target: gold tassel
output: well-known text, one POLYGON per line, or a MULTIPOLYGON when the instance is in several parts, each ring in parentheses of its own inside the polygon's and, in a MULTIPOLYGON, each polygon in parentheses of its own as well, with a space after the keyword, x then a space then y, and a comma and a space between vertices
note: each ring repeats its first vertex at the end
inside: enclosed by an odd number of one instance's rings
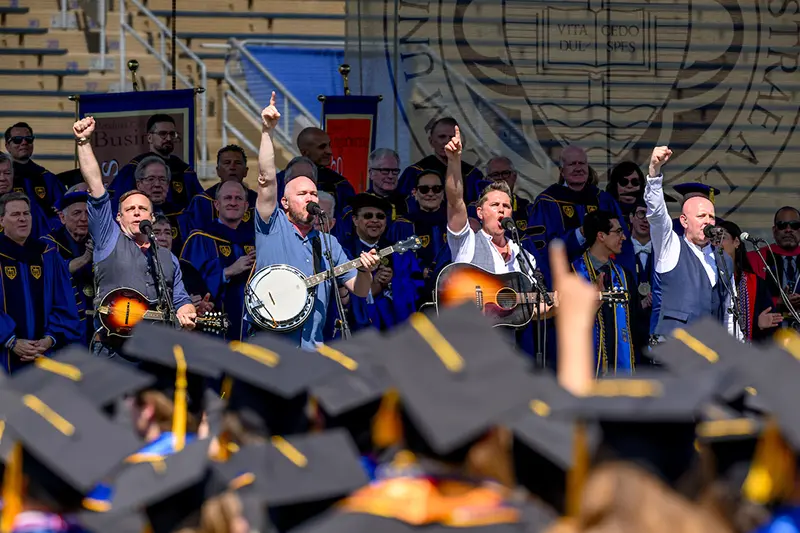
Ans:
POLYGON ((766 427, 759 440, 749 472, 742 488, 742 492, 747 499, 755 503, 763 505, 778 501, 789 494, 794 487, 795 461, 794 453, 788 447, 781 436, 779 426, 775 421, 771 420, 766 427))
POLYGON ((589 469, 589 464, 588 445, 586 433, 586 428, 584 422, 576 422, 575 426, 573 444, 573 464, 567 475, 566 512, 566 517, 577 518, 579 514, 583 489, 589 469))
POLYGON ((372 430, 373 438, 373 444, 379 449, 384 449, 395 445, 401 441, 402 437, 402 423, 398 409, 399 399, 399 394, 395 389, 391 389, 384 394, 378 411, 373 420, 372 430))
POLYGON ((3 533, 11 533, 13 526, 14 519, 22 510, 22 500, 23 478, 22 468, 23 456, 23 449, 21 443, 17 442, 14 445, 6 463, 5 473, 3 481, 3 504, 1 528, 3 533))
POLYGON ((174 402, 173 423, 172 427, 174 451, 178 452, 183 450, 185 445, 185 441, 187 418, 187 367, 184 353, 181 346, 176 345, 172 348, 176 363, 176 376, 174 402))

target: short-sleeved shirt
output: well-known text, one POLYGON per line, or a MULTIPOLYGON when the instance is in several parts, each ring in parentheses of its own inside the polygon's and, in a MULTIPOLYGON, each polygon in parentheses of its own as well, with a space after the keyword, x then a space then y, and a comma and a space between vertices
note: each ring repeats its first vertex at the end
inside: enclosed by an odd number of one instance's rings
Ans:
MULTIPOLYGON (((97 264, 110 256, 117 244, 118 238, 129 238, 121 230, 113 215, 109 194, 105 192, 101 197, 97 198, 90 196, 87 204, 88 212, 88 229, 94 245, 93 254, 93 262, 97 264)), ((173 286, 173 305, 177 308, 192 301, 184 287, 179 261, 174 254, 170 254, 174 269, 173 286)))
MULTIPOLYGON (((265 267, 278 264, 287 264, 299 269, 307 276, 314 275, 314 265, 312 241, 316 236, 320 238, 323 268, 328 269, 329 265, 326 256, 328 238, 316 230, 312 230, 304 237, 300 234, 282 209, 277 207, 268 221, 264 221, 260 216, 256 216, 256 272, 265 267)), ((323 340, 323 330, 331 294, 331 280, 318 285, 316 292, 316 299, 312 313, 302 327, 285 334, 301 348, 313 351, 323 340)), ((334 267, 350 260, 335 237, 329 236, 334 267)), ((354 269, 336 278, 341 283, 357 276, 354 269)))

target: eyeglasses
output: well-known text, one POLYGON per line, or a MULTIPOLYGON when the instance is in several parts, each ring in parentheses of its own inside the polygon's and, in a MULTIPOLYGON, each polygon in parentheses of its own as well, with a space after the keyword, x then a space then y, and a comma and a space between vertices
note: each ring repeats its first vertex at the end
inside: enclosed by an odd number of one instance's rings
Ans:
POLYGON ((25 141, 29 144, 33 143, 35 139, 35 136, 31 135, 29 136, 16 136, 10 137, 9 141, 14 144, 20 144, 24 141, 25 141))
POLYGON ((780 221, 775 224, 778 230, 784 230, 790 228, 793 230, 800 230, 800 221, 780 221))
POLYGON ((629 179, 626 177, 621 177, 619 178, 618 179, 618 184, 624 187, 628 186, 629 184, 634 187, 639 187, 640 185, 640 181, 638 177, 629 179))
POLYGON ((425 185, 421 185, 416 188, 422 195, 427 194, 432 191, 435 194, 440 194, 443 190, 443 185, 435 185, 431 186, 425 185))
POLYGON ((624 230, 621 226, 620 228, 618 228, 609 232, 608 234, 611 235, 611 234, 615 234, 618 236, 622 236, 623 232, 624 234, 624 230))
POLYGON ((147 176, 140 180, 149 185, 152 185, 156 183, 163 184, 168 184, 169 180, 166 176, 147 176))
POLYGON ((646 211, 636 211, 634 214, 635 218, 642 220, 646 218, 646 211))
POLYGON ((386 175, 399 175, 400 173, 400 169, 398 168, 371 168, 370 170, 381 173, 381 174, 386 175))
POLYGON ((149 133, 159 136, 161 139, 166 140, 166 139, 177 140, 179 137, 179 133, 176 131, 168 131, 163 130, 159 131, 153 131, 149 133))
POLYGON ((359 216, 365 220, 370 220, 374 217, 378 220, 385 220, 386 218, 386 214, 384 213, 375 213, 370 212, 362 214, 359 216))
POLYGON ((494 172, 488 175, 489 178, 494 180, 503 179, 507 179, 511 177, 517 173, 513 170, 504 170, 502 171, 494 172))

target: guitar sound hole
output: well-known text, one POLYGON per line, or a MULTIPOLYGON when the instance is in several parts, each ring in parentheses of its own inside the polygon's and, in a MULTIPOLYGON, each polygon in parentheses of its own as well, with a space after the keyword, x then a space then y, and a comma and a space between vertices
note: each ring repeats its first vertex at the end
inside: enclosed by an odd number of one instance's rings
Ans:
POLYGON ((497 305, 501 308, 507 310, 513 309, 517 304, 517 297, 516 292, 510 289, 506 288, 500 290, 497 294, 497 305))

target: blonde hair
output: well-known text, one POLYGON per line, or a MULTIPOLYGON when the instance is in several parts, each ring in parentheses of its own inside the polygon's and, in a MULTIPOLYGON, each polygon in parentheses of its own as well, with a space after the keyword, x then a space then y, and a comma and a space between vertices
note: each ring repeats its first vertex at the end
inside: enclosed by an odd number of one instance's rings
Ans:
MULTIPOLYGON (((160 391, 149 390, 141 392, 137 397, 137 404, 140 406, 148 405, 153 407, 154 412, 153 421, 158 427, 160 431, 165 432, 172 431, 173 418, 174 412, 174 405, 173 401, 160 391)), ((187 433, 195 433, 199 430, 200 421, 191 413, 187 413, 186 422, 186 429, 187 433)))
POLYGON ((236 533, 235 524, 237 520, 244 520, 242 516, 243 507, 240 498, 233 492, 229 491, 208 499, 202 505, 198 513, 194 514, 185 521, 183 526, 176 529, 174 533, 236 533))

